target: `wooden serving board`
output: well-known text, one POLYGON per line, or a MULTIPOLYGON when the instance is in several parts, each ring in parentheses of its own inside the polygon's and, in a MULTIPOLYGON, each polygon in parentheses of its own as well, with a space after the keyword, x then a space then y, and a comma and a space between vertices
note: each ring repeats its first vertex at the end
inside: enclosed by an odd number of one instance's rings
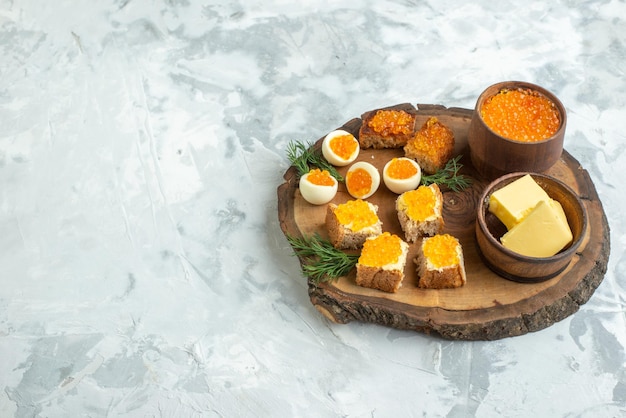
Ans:
MULTIPOLYGON (((519 335, 542 329, 571 315, 589 299, 602 280, 606 271, 610 250, 608 222, 594 185, 588 174, 568 152, 564 150, 560 160, 546 173, 559 179, 574 189, 582 199, 587 211, 589 224, 586 236, 573 260, 564 272, 552 279, 539 283, 520 283, 507 280, 492 272, 482 261, 475 239, 475 223, 478 199, 488 182, 480 177, 470 164, 467 135, 473 110, 430 105, 417 105, 417 127, 433 115, 454 131, 456 140, 455 155, 462 155, 462 173, 473 179, 472 186, 460 192, 443 189, 445 232, 458 238, 463 246, 467 283, 461 288, 436 290, 418 288, 415 264, 416 244, 411 245, 402 286, 397 293, 389 293, 357 286, 355 282, 355 270, 333 282, 317 284, 308 279, 310 301, 325 317, 337 323, 347 323, 353 321, 371 322, 395 328, 437 334, 448 339, 471 340, 490 340, 519 335)), ((284 175, 285 182, 278 187, 278 215, 282 231, 289 236, 309 236, 317 232, 324 237, 328 237, 324 223, 326 206, 315 206, 308 203, 299 195, 297 171, 292 166, 284 175)), ((404 238, 395 210, 395 195, 384 186, 381 178, 381 185, 377 192, 367 200, 379 206, 379 216, 383 224, 383 229, 404 238)), ((369 150, 360 151, 357 161, 368 161, 380 170, 391 157, 403 155, 403 149, 383 150, 369 150)), ((357 136, 362 120, 356 117, 339 127, 357 136)), ((352 198, 341 183, 333 203, 342 203, 352 198)), ((391 107, 398 109, 416 109, 412 104, 402 104, 391 107)), ((313 145, 320 148, 323 137, 313 145)), ((348 167, 338 169, 344 176, 348 167)))

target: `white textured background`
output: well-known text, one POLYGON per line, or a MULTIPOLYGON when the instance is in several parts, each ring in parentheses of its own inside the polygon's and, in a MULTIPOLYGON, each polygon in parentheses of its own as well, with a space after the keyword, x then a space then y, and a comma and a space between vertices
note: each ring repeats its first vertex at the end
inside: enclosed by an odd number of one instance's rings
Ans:
POLYGON ((626 415, 626 228, 624 224, 626 63, 626 3, 619 1, 488 2, 420 1, 247 1, 235 2, 112 0, 100 2, 0 0, 0 416, 131 416, 237 417, 242 416, 615 417, 626 415), (290 140, 313 140, 367 110, 406 101, 472 108, 482 89, 495 82, 513 79, 535 82, 555 92, 568 109, 566 148, 591 174, 610 222, 612 254, 604 282, 578 313, 540 332, 493 342, 457 342, 365 324, 333 325, 320 316, 308 300, 306 282, 277 223, 276 190, 288 165, 284 148, 290 140))

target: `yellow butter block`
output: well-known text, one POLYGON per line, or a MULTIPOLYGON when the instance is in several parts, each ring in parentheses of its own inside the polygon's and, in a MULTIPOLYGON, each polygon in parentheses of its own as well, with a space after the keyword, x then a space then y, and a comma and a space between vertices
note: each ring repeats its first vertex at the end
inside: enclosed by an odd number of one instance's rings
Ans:
POLYGON ((546 201, 550 200, 548 195, 535 181, 531 176, 527 174, 512 182, 506 186, 494 192, 489 199, 489 211, 495 215, 509 230, 511 229, 529 214, 539 201, 545 200, 546 201))
POLYGON ((524 219, 506 233, 501 239, 501 243, 507 248, 520 254, 533 257, 549 257, 555 255, 568 244, 572 241, 573 236, 565 214, 560 203, 552 199, 540 201, 524 219))

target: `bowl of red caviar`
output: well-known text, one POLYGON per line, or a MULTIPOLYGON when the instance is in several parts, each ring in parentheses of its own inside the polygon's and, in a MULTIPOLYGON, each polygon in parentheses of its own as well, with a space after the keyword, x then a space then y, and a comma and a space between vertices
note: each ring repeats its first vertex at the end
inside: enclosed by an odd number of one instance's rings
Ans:
POLYGON ((490 86, 478 97, 469 128, 468 139, 471 161, 477 171, 487 179, 491 180, 512 172, 545 172, 559 160, 562 154, 567 118, 565 109, 561 101, 553 93, 542 87, 532 83, 521 81, 505 81, 490 86))

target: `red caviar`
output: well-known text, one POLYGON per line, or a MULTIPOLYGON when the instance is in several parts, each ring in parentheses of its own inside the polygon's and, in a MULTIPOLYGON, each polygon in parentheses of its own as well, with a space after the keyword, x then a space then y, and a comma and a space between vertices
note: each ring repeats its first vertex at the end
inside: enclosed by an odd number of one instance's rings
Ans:
POLYGON ((307 179, 312 183, 316 185, 325 186, 332 186, 336 183, 327 170, 313 169, 309 173, 307 179))
POLYGON ((376 213, 367 202, 358 199, 349 201, 343 204, 338 205, 334 212, 339 222, 345 226, 349 226, 352 231, 359 231, 364 228, 377 224, 379 219, 376 213))
POLYGON ((368 171, 362 168, 357 168, 348 172, 346 178, 346 185, 351 195, 358 197, 364 196, 370 192, 373 183, 372 178, 368 171))
POLYGON ((383 136, 396 135, 400 134, 407 135, 412 133, 414 129, 414 117, 410 114, 404 111, 384 110, 378 110, 377 112, 368 123, 368 126, 377 133, 383 136))
POLYGON ((516 90, 503 90, 488 99, 482 106, 481 115, 487 126, 501 136, 514 140, 526 142, 532 142, 544 140, 555 134, 560 126, 560 114, 554 103, 544 96, 528 89, 518 89, 516 90))
POLYGON ((354 153, 359 145, 352 135, 341 135, 331 139, 329 145, 332 151, 338 156, 344 160, 348 160, 354 153))
POLYGON ((448 234, 443 234, 441 235, 435 235, 432 237, 425 239, 423 246, 423 251, 426 258, 433 264, 435 268, 441 268, 458 264, 460 261, 458 253, 458 248, 459 244, 457 239, 448 234))
POLYGON ((414 190, 403 193, 400 197, 399 203, 401 207, 407 208, 407 213, 410 218, 421 223, 435 214, 436 196, 431 187, 425 186, 421 186, 414 190))
POLYGON ((385 232, 375 238, 366 240, 363 247, 358 263, 363 265, 377 267, 393 264, 397 263, 399 258, 402 254, 402 247, 401 240, 399 237, 388 232, 385 232))
POLYGON ((390 163, 388 167, 387 172, 388 176, 395 179, 407 179, 417 174, 418 170, 412 162, 405 158, 393 158, 390 163))

